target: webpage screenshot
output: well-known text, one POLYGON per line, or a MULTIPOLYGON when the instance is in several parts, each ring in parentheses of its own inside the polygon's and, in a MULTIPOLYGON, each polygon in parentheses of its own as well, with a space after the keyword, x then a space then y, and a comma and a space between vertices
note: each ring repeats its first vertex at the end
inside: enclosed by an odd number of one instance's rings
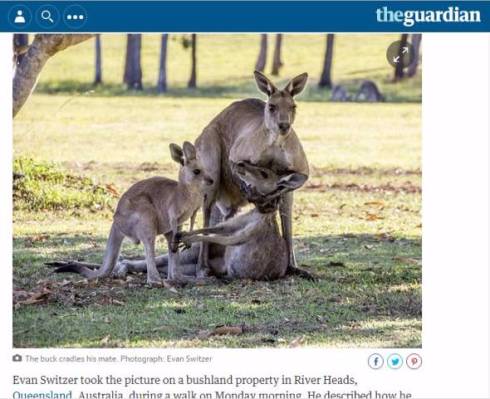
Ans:
POLYGON ((0 399, 489 399, 489 181, 490 1, 299 1, 295 0, 149 1, 0 1, 0 132, 0 231, 2 278, 0 284, 0 399))

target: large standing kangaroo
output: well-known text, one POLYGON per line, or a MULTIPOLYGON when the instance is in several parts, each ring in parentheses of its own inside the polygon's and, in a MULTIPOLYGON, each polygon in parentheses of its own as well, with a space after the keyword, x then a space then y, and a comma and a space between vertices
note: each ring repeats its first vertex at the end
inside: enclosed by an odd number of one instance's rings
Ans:
MULTIPOLYGON (((295 173, 304 175, 306 180, 309 174, 308 162, 301 144, 292 126, 295 120, 296 108, 294 97, 303 91, 309 76, 305 73, 294 78, 280 91, 267 77, 256 71, 255 77, 259 90, 266 94, 268 98, 266 102, 258 99, 247 99, 235 102, 226 108, 213 119, 196 140, 195 146, 205 169, 214 182, 205 198, 203 207, 204 227, 208 227, 220 221, 219 217, 211 219, 213 207, 216 215, 216 206, 225 220, 234 215, 239 208, 247 203, 247 193, 240 189, 239 181, 233 173, 233 165, 243 162, 270 169, 279 175, 295 173)), ((300 274, 305 277, 311 277, 310 274, 298 268, 294 254, 292 236, 292 216, 293 194, 292 190, 299 187, 283 188, 280 205, 280 212, 282 231, 286 244, 288 259, 288 273, 300 274)), ((207 242, 202 242, 196 272, 201 276, 209 271, 209 247, 207 242)))

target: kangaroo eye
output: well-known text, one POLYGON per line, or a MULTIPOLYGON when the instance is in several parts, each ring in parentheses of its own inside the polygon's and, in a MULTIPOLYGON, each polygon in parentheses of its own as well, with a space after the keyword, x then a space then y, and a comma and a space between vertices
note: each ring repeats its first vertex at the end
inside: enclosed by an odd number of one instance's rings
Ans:
POLYGON ((201 170, 199 169, 194 169, 193 172, 195 176, 196 174, 196 176, 200 174, 201 172, 201 170))
POLYGON ((274 112, 276 110, 276 106, 272 104, 269 104, 269 110, 270 112, 274 112))

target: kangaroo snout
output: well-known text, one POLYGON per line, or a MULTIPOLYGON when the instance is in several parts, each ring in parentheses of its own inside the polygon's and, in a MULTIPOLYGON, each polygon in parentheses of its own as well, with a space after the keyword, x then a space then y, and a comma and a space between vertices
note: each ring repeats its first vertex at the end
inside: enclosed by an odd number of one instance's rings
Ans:
POLYGON ((278 126, 282 134, 285 134, 289 132, 291 126, 290 123, 279 123, 278 126))
POLYGON ((208 185, 212 185, 214 182, 215 181, 211 178, 207 176, 204 179, 205 183, 208 185))

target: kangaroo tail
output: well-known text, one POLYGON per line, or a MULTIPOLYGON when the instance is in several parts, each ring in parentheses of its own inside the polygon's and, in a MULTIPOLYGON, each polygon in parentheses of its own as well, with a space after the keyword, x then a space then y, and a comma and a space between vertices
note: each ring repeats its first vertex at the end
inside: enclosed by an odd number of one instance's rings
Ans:
POLYGON ((85 267, 94 270, 92 269, 97 269, 101 267, 101 265, 99 264, 75 261, 55 261, 51 262, 46 262, 43 264, 49 267, 58 268, 72 265, 76 265, 85 267))
POLYGON ((54 271, 56 273, 76 273, 81 275, 87 278, 94 278, 95 275, 98 269, 92 266, 100 267, 100 265, 96 265, 87 263, 72 261, 65 262, 49 262, 45 264, 52 267, 57 267, 54 271))
POLYGON ((102 266, 78 262, 50 262, 48 265, 58 268, 54 271, 57 273, 66 273, 70 272, 79 274, 89 279, 103 278, 110 276, 117 262, 124 236, 113 224, 109 236, 106 247, 106 249, 102 266))

